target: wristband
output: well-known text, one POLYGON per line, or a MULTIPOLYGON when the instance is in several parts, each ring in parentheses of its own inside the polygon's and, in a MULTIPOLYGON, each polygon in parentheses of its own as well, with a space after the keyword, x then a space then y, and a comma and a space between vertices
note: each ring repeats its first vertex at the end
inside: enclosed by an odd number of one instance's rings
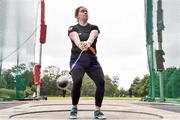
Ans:
POLYGON ((93 41, 89 40, 87 40, 87 43, 91 45, 92 45, 93 41))

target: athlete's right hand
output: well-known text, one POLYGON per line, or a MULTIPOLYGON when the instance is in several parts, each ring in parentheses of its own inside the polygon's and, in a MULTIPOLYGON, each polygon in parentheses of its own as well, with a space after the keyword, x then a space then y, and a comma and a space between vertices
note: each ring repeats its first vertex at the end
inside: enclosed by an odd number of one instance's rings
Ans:
POLYGON ((83 51, 87 51, 88 50, 85 44, 81 43, 79 44, 78 45, 79 49, 81 49, 83 51))

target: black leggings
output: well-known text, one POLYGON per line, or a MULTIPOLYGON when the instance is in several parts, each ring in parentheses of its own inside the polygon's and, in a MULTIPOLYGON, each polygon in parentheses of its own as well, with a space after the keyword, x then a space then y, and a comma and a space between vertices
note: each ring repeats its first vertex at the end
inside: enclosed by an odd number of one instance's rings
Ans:
MULTIPOLYGON (((73 105, 77 105, 79 101, 81 90, 82 83, 82 79, 85 73, 93 80, 96 86, 95 101, 95 105, 101 107, 104 95, 104 83, 105 85, 104 78, 104 74, 100 65, 98 61, 97 60, 96 56, 86 55, 82 55, 80 59, 74 68, 71 72, 72 77, 73 81, 72 94, 72 103, 73 105), (84 61, 85 60, 87 61, 84 61)), ((71 63, 73 63, 72 60, 71 63)))

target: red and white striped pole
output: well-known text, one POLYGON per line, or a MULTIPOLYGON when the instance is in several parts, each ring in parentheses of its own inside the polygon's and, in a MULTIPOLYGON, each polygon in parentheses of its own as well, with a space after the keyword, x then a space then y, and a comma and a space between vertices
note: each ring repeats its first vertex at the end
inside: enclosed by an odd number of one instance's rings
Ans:
POLYGON ((35 65, 34 74, 34 83, 37 87, 37 96, 39 99, 40 95, 40 86, 42 82, 41 81, 41 77, 40 79, 41 71, 40 73, 41 69, 42 55, 42 43, 43 45, 46 41, 46 35, 47 25, 45 23, 45 4, 44 0, 41 0, 41 21, 40 36, 40 45, 39 60, 39 64, 37 64, 35 65))

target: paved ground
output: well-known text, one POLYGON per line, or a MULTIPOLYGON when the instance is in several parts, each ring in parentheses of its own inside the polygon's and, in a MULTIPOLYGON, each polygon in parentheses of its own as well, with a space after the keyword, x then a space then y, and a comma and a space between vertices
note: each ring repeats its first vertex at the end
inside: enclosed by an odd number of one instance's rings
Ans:
POLYGON ((180 104, 176 104, 166 103, 162 104, 164 103, 155 103, 151 102, 153 103, 143 102, 138 102, 140 103, 136 103, 136 104, 145 106, 159 109, 170 111, 180 113, 180 104))
MULTIPOLYGON (((120 100, 104 100, 102 110, 107 117, 107 120, 155 120, 162 120, 160 119, 167 120, 179 120, 180 118, 180 105, 176 104, 171 104, 154 102, 150 103, 150 102, 120 100)), ((42 100, 38 100, 40 101, 24 101, 26 102, 21 101, 1 102, 0 103, 0 120, 68 120, 69 111, 71 108, 71 101, 69 100, 46 100, 48 101, 42 100)), ((80 102, 78 108, 79 109, 78 118, 80 120, 93 120, 94 102, 93 100, 80 100, 80 102)))
POLYGON ((0 110, 3 109, 10 108, 16 106, 22 105, 23 104, 27 104, 25 102, 13 101, 8 102, 10 101, 6 102, 0 102, 0 110))

